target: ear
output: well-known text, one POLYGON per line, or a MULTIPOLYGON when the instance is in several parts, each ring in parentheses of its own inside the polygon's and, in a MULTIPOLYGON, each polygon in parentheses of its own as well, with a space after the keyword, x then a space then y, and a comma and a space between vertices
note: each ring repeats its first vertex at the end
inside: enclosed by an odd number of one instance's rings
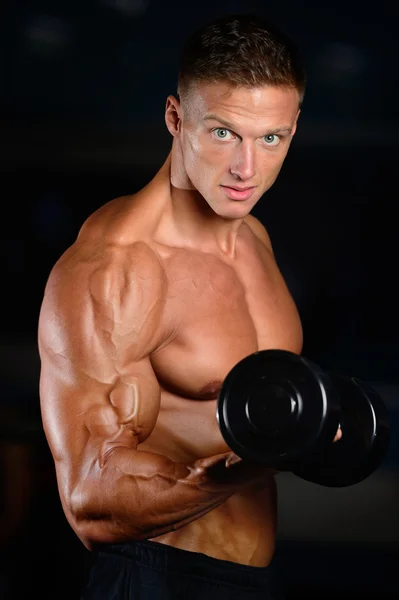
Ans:
POLYGON ((297 128, 297 123, 301 109, 299 109, 296 115, 293 127, 291 131, 291 136, 294 136, 297 128))
POLYGON ((169 95, 166 101, 165 114, 165 122, 168 129, 172 136, 176 136, 180 132, 181 124, 181 105, 179 100, 173 96, 169 95))

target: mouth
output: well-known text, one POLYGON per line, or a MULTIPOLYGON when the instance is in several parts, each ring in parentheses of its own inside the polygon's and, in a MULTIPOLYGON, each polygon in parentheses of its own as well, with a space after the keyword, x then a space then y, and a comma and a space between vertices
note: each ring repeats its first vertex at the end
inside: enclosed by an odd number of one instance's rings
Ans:
POLYGON ((236 200, 246 200, 250 198, 256 187, 256 186, 241 187, 237 186, 231 186, 221 185, 221 187, 229 199, 236 200))

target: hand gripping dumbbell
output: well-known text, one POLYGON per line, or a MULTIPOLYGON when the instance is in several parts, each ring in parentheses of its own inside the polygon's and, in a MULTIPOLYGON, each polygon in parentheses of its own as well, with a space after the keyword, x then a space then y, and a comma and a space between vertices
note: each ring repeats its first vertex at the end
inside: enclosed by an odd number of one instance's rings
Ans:
POLYGON ((390 429, 386 406, 375 390, 367 384, 356 379, 324 371, 310 360, 284 350, 263 350, 252 354, 241 360, 228 374, 219 393, 217 404, 217 418, 221 432, 227 444, 241 458, 282 471, 291 471, 300 478, 328 487, 339 487, 353 485, 365 479, 379 467, 386 454, 389 445, 390 429), (333 442, 339 426, 343 432, 340 440, 333 442))

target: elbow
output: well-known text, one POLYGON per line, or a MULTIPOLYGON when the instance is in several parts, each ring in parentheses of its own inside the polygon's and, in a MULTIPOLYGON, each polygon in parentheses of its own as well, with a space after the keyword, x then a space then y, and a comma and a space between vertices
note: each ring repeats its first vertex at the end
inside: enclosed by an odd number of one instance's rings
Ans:
POLYGON ((82 490, 79 485, 71 494, 67 502, 64 503, 64 511, 70 525, 77 536, 88 550, 92 551, 100 544, 107 541, 103 532, 104 528, 104 516, 93 510, 93 502, 82 490))
POLYGON ((106 544, 113 544, 139 541, 148 539, 148 534, 135 528, 130 525, 124 529, 119 524, 108 519, 101 518, 97 519, 87 517, 75 522, 72 526, 77 536, 83 544, 89 551, 93 551, 106 544))
POLYGON ((72 528, 77 536, 88 550, 92 551, 104 544, 121 543, 129 541, 138 541, 147 539, 148 535, 142 531, 140 527, 136 525, 134 515, 130 515, 129 522, 123 521, 114 515, 111 507, 106 507, 103 502, 99 504, 98 499, 85 495, 80 490, 75 490, 71 495, 69 500, 68 507, 65 511, 68 520, 72 528))
POLYGON ((86 519, 74 527, 74 531, 87 550, 94 551, 107 544, 116 544, 139 541, 148 539, 148 535, 137 530, 122 531, 115 528, 113 524, 107 521, 97 521, 90 519, 86 519))
POLYGON ((72 525, 74 531, 87 550, 91 551, 95 550, 104 544, 116 543, 122 541, 116 536, 111 534, 103 521, 87 518, 74 522, 72 525))

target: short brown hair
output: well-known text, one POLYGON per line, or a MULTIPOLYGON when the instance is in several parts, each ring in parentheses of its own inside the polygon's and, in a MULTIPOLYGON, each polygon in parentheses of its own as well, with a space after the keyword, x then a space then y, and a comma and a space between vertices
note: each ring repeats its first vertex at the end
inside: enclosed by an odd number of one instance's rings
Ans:
POLYGON ((298 49, 292 40, 282 31, 265 18, 251 15, 229 15, 217 19, 203 26, 188 37, 182 48, 178 81, 178 93, 180 97, 186 94, 191 84, 198 82, 212 83, 227 82, 234 86, 255 87, 266 85, 297 88, 300 104, 302 103, 305 89, 305 70, 298 49))

